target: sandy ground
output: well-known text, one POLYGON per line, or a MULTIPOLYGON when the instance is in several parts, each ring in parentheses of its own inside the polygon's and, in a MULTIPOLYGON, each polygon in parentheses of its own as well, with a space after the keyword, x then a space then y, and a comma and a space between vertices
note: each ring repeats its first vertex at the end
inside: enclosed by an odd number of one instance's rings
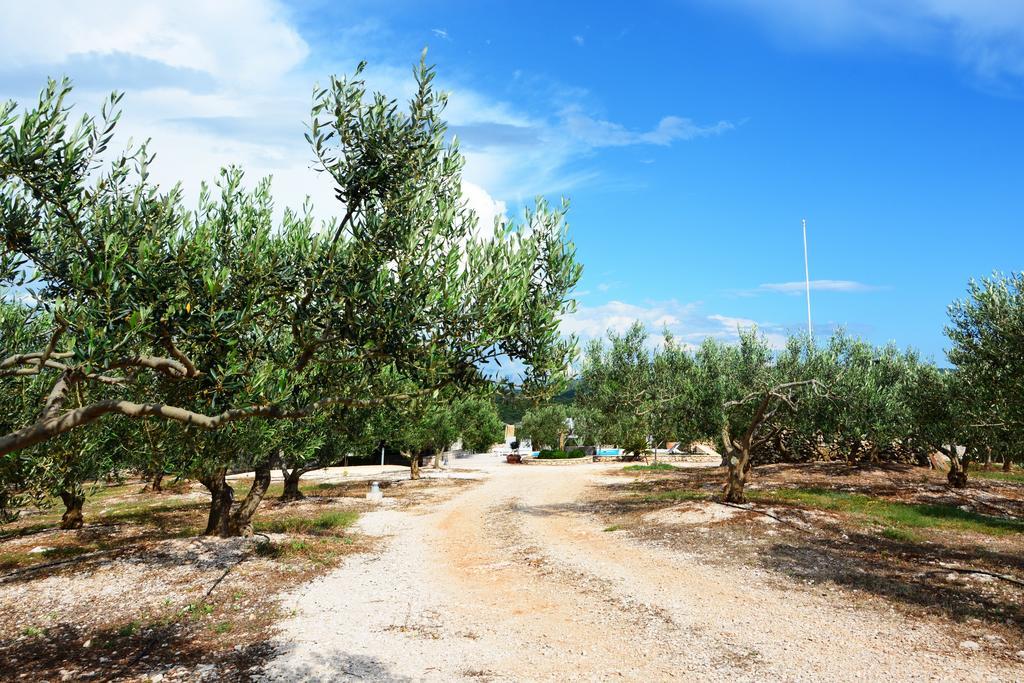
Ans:
MULTIPOLYGON (((303 485, 311 482, 336 484, 354 481, 368 481, 375 480, 400 481, 409 479, 410 467, 395 465, 362 465, 345 467, 330 467, 313 470, 302 475, 303 485)), ((421 467, 421 476, 426 479, 436 478, 453 479, 475 478, 480 475, 476 472, 462 470, 459 460, 453 460, 449 469, 436 470, 432 467, 421 467)), ((229 481, 250 480, 255 476, 251 471, 226 476, 229 481)), ((283 481, 283 474, 276 469, 271 472, 271 483, 279 483, 283 481)))
POLYGON ((383 553, 359 556, 293 594, 285 608, 293 610, 275 646, 278 652, 260 678, 266 681, 323 680, 440 681, 465 680, 516 681, 621 680, 828 681, 1008 681, 1024 679, 1024 668, 980 651, 962 651, 941 626, 927 620, 910 623, 895 611, 848 600, 839 589, 782 580, 751 567, 713 568, 685 552, 639 544, 622 534, 605 532, 580 506, 590 481, 608 468, 601 465, 543 468, 499 465, 493 457, 473 462, 489 472, 487 479, 425 515, 386 508, 363 516, 362 531, 384 537, 383 553))

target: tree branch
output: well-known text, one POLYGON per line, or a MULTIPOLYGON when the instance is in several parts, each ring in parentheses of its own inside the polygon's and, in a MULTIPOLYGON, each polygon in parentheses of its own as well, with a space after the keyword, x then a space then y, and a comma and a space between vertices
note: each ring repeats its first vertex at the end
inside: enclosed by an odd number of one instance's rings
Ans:
POLYGON ((188 359, 181 355, 188 364, 170 358, 141 355, 137 355, 118 359, 109 365, 107 369, 122 369, 138 367, 151 369, 162 373, 174 379, 181 379, 198 376, 198 372, 188 359))
POLYGON ((164 344, 171 356, 181 364, 184 368, 184 373, 186 377, 195 377, 201 374, 187 356, 177 348, 169 334, 164 335, 164 344))
MULTIPOLYGON (((159 417, 210 430, 221 428, 229 423, 251 418, 274 419, 301 419, 327 407, 340 406, 353 408, 374 406, 394 401, 403 401, 431 393, 434 388, 391 394, 371 399, 356 399, 345 397, 329 397, 298 408, 286 408, 275 405, 257 405, 227 410, 217 414, 209 415, 159 403, 138 403, 113 399, 100 401, 53 416, 45 415, 34 424, 0 437, 0 456, 32 446, 74 429, 91 423, 108 414, 118 414, 133 418, 159 417)), ((56 385, 50 396, 58 390, 56 385)))
MULTIPOLYGON (((9 357, 0 363, 0 370, 8 370, 18 365, 33 364, 39 365, 41 362, 46 352, 34 352, 25 354, 16 354, 9 357)), ((45 365, 51 363, 54 359, 58 360, 62 360, 73 357, 73 352, 52 352, 46 357, 45 365)), ((18 372, 0 372, 0 376, 12 374, 18 374, 18 372)), ((35 369, 32 374, 38 373, 38 369, 35 369)))

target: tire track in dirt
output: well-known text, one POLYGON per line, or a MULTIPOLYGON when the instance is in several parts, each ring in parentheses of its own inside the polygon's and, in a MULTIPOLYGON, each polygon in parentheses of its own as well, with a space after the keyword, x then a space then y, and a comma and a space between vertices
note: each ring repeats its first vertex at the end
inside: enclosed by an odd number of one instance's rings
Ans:
POLYGON ((475 538, 474 557, 519 556, 528 560, 489 566, 496 572, 482 581, 472 573, 459 589, 479 592, 481 583, 492 590, 499 576, 517 589, 496 591, 487 604, 493 619, 501 618, 506 605, 547 601, 547 614, 572 613, 569 624, 542 621, 536 628, 565 627, 568 642, 592 641, 586 661, 578 664, 597 678, 613 673, 649 680, 665 674, 666 666, 676 674, 710 679, 917 680, 1018 680, 1018 668, 985 656, 958 657, 957 643, 927 620, 908 623, 894 612, 883 612, 844 600, 842 594, 823 586, 778 588, 778 582, 756 568, 725 569, 702 564, 697 558, 633 542, 625 534, 605 533, 585 510, 590 468, 521 469, 506 482, 499 477, 473 495, 490 501, 482 505, 469 504, 454 513, 464 522, 452 528, 475 538), (653 642, 656 652, 640 660, 623 659, 624 650, 653 642), (607 634, 611 626, 611 639, 594 638, 594 634, 607 634))
POLYGON ((361 522, 364 533, 386 536, 380 556, 357 557, 294 595, 295 616, 283 625, 279 656, 268 668, 266 680, 512 681, 656 681, 673 679, 715 681, 815 680, 1020 680, 1018 668, 980 653, 965 657, 936 625, 924 621, 908 624, 897 614, 850 601, 837 589, 804 586, 751 567, 711 567, 697 557, 640 543, 621 533, 604 533, 587 504, 592 475, 602 470, 588 466, 562 468, 498 467, 484 483, 464 491, 426 515, 389 510, 367 514, 361 522))

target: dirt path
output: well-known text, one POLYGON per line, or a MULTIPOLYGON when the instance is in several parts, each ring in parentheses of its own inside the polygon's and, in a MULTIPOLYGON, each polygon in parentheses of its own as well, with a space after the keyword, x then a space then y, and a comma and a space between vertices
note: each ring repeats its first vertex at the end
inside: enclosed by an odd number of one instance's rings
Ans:
POLYGON ((295 616, 285 623, 279 656, 266 667, 265 680, 361 680, 434 681, 465 680, 946 680, 1021 680, 1024 670, 981 653, 964 653, 942 628, 924 621, 909 624, 897 613, 852 604, 838 592, 823 586, 785 585, 754 568, 723 569, 702 564, 700 558, 634 543, 621 534, 607 533, 579 508, 595 467, 495 467, 489 479, 425 515, 383 510, 364 517, 364 531, 389 537, 382 555, 359 557, 304 589, 294 597, 295 616))

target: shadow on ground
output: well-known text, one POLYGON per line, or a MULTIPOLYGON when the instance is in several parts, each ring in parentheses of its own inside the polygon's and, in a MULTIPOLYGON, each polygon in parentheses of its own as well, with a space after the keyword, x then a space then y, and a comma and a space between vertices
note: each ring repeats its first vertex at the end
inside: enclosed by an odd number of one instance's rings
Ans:
POLYGON ((993 575, 1024 576, 1024 558, 1017 554, 996 551, 974 546, 957 548, 922 542, 892 540, 866 534, 850 534, 848 539, 808 537, 802 541, 791 538, 788 542, 771 544, 763 556, 762 565, 802 581, 829 582, 907 605, 939 612, 957 621, 965 621, 972 618, 1008 626, 1024 636, 1024 587, 993 575))
POLYGON ((195 680, 204 675, 218 681, 250 681, 250 676, 273 652, 267 642, 254 643, 217 655, 215 664, 210 652, 196 643, 194 638, 175 624, 157 625, 137 630, 119 629, 90 630, 88 639, 72 624, 60 623, 39 634, 0 641, 0 670, 12 674, 12 679, 27 680, 52 680, 55 673, 67 680, 119 680, 160 674, 184 680, 195 680))
POLYGON ((398 683, 412 683, 413 679, 393 672, 387 664, 377 658, 340 652, 331 653, 311 653, 302 662, 276 662, 264 673, 254 675, 253 680, 268 683, 290 683, 296 681, 326 683, 334 681, 384 681, 398 683))

